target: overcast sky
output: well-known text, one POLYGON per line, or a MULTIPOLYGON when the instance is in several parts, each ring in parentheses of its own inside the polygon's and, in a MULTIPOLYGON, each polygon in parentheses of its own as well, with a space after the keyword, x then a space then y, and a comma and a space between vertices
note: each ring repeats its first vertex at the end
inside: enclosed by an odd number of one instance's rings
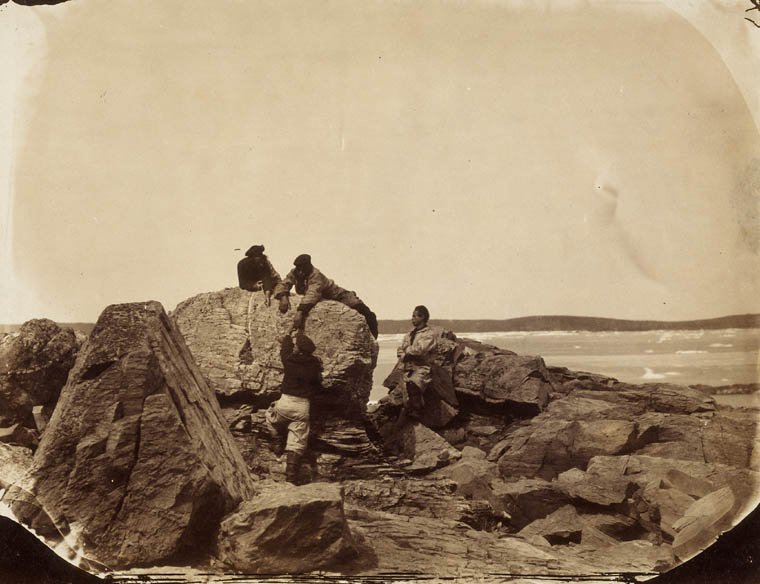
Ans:
POLYGON ((509 318, 543 313, 672 320, 760 311, 760 138, 759 129, 760 30, 744 19, 749 2, 653 2, 303 1, 74 0, 51 7, 0 6, 3 181, 0 323, 18 323, 37 316, 62 321, 94 321, 107 304, 156 299, 169 311, 188 296, 236 285, 235 265, 249 245, 260 242, 283 277, 297 253, 310 252, 315 265, 342 286, 354 290, 382 318, 407 318, 415 304, 427 304, 434 318, 509 318))

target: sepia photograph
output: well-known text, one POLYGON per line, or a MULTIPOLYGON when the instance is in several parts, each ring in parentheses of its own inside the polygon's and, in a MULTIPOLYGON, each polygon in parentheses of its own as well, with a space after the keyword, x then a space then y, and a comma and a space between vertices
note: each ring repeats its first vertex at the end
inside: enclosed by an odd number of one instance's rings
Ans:
POLYGON ((0 0, 0 523, 0 584, 393 583, 760 583, 760 71, 760 2, 754 0, 49 0, 0 0))

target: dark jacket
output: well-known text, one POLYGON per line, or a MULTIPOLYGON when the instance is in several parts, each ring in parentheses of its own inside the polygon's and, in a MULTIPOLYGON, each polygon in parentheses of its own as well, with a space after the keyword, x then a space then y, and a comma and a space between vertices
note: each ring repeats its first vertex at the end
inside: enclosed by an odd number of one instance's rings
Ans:
POLYGON ((306 398, 311 398, 315 392, 321 389, 322 375, 322 365, 319 359, 312 354, 304 353, 295 353, 293 339, 286 335, 281 344, 280 354, 284 370, 284 376, 281 388, 281 393, 306 398))
POLYGON ((261 282, 262 289, 266 291, 272 292, 279 283, 281 279, 279 275, 266 257, 262 255, 252 256, 249 255, 238 262, 237 269, 240 288, 251 291, 259 289, 259 282, 261 282))

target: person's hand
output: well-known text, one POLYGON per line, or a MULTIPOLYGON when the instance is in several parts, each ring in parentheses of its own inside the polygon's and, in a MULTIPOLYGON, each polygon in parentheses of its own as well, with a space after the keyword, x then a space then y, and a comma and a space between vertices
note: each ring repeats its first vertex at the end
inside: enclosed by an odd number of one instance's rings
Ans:
POLYGON ((288 295, 284 295, 280 297, 279 302, 279 311, 284 314, 285 313, 290 309, 290 304, 288 295))
POLYGON ((271 295, 272 295, 271 291, 265 291, 264 294, 264 302, 265 306, 269 307, 271 304, 271 295))

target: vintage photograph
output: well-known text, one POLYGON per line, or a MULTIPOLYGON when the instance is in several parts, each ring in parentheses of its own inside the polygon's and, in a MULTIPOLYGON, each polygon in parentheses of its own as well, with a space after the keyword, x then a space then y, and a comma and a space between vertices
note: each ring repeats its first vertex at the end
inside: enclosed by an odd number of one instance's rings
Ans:
POLYGON ((39 584, 285 582, 735 583, 760 581, 760 453, 760 4, 755 0, 217 0, 61 0, 0 2, 0 181, 0 582, 39 584))

